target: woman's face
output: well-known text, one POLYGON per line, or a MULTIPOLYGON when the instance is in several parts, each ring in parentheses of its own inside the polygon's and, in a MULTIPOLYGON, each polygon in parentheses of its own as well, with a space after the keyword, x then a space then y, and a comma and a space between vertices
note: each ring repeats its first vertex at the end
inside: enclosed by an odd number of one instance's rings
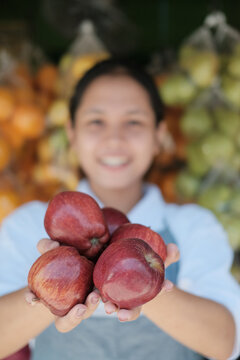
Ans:
POLYGON ((70 136, 72 144, 77 154, 80 165, 87 176, 91 184, 101 188, 114 190, 126 188, 142 181, 144 175, 150 166, 153 158, 158 150, 157 133, 155 122, 155 117, 147 91, 137 82, 127 75, 106 75, 98 78, 91 83, 84 94, 75 116, 75 126, 72 130, 70 136))

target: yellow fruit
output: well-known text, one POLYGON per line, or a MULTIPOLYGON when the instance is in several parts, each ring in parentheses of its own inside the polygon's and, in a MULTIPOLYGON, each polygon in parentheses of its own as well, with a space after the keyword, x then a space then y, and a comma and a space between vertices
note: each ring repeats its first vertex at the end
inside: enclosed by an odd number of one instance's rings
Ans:
POLYGON ((72 68, 71 71, 72 75, 76 80, 82 77, 87 70, 89 69, 99 61, 109 56, 105 53, 101 53, 103 54, 90 54, 82 56, 77 57, 73 62, 72 68))
POLYGON ((70 67, 73 60, 73 57, 69 54, 67 54, 63 56, 62 57, 60 60, 59 67, 59 71, 62 72, 66 72, 70 67))
POLYGON ((57 127, 66 125, 66 124, 69 119, 69 114, 68 103, 64 100, 57 100, 53 102, 48 112, 47 118, 48 124, 51 127, 57 127))
POLYGON ((54 149, 52 149, 50 142, 48 137, 44 137, 42 138, 41 138, 37 145, 37 150, 38 160, 42 163, 46 162, 44 163, 50 162, 53 160, 54 154, 54 149))

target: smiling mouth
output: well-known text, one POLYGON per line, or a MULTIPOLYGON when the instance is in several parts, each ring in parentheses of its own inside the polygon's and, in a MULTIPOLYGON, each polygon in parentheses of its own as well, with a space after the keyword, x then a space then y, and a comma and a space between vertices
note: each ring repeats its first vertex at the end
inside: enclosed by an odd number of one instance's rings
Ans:
POLYGON ((106 166, 113 167, 118 167, 126 165, 129 162, 127 158, 122 156, 109 156, 100 159, 100 163, 106 166))

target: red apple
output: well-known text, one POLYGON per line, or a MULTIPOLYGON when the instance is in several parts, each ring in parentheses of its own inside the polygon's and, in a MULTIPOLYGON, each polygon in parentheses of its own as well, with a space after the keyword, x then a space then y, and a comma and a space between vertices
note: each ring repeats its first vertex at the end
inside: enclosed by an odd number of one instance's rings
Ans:
POLYGON ((58 316, 64 316, 72 307, 78 303, 83 303, 91 290, 93 285, 92 281, 92 277, 94 265, 90 260, 80 255, 78 251, 74 247, 66 246, 61 246, 47 252, 42 255, 35 261, 30 270, 28 276, 28 282, 30 290, 49 308, 52 313, 58 316))
POLYGON ((103 299, 109 300, 117 305, 121 308, 130 309, 141 305, 149 301, 157 295, 161 290, 165 275, 164 264, 161 258, 152 249, 147 243, 142 240, 132 238, 114 242, 109 245, 100 256, 95 266, 93 274, 93 280, 95 285, 100 292, 103 299))
POLYGON ((138 238, 144 241, 150 245, 153 250, 161 257, 163 261, 165 261, 167 254, 167 250, 166 245, 163 239, 159 234, 152 230, 150 228, 140 224, 134 224, 130 223, 132 224, 125 224, 119 227, 113 234, 110 241, 112 243, 118 240, 120 240, 130 238, 138 238))
POLYGON ((31 355, 31 351, 30 350, 29 345, 27 345, 25 346, 16 352, 1 360, 30 360, 31 355))
POLYGON ((102 210, 105 220, 106 224, 107 224, 110 235, 112 235, 112 234, 119 226, 130 222, 126 215, 122 212, 121 211, 111 207, 103 207, 102 210))
POLYGON ((109 239, 109 234, 107 226, 105 222, 103 214, 98 204, 91 196, 77 191, 66 191, 58 194, 50 201, 44 219, 44 224, 46 231, 52 240, 60 241, 60 243, 73 246, 79 250, 82 255, 90 258, 95 257, 102 247, 109 239))

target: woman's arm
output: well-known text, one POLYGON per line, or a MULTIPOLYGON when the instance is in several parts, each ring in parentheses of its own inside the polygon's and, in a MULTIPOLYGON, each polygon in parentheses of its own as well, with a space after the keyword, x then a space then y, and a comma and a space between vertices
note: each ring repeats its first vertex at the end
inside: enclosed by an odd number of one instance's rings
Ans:
POLYGON ((213 301, 190 294, 175 287, 171 291, 161 293, 151 301, 143 306, 143 313, 158 326, 178 341, 197 352, 207 357, 219 360, 226 359, 230 356, 233 350, 235 335, 235 324, 232 316, 228 310, 223 306, 213 301))
POLYGON ((20 290, 1 297, 0 298, 0 349, 0 359, 16 351, 28 343, 30 339, 35 337, 54 321, 54 316, 44 305, 40 304, 37 306, 29 306, 25 299, 26 288, 20 290))

